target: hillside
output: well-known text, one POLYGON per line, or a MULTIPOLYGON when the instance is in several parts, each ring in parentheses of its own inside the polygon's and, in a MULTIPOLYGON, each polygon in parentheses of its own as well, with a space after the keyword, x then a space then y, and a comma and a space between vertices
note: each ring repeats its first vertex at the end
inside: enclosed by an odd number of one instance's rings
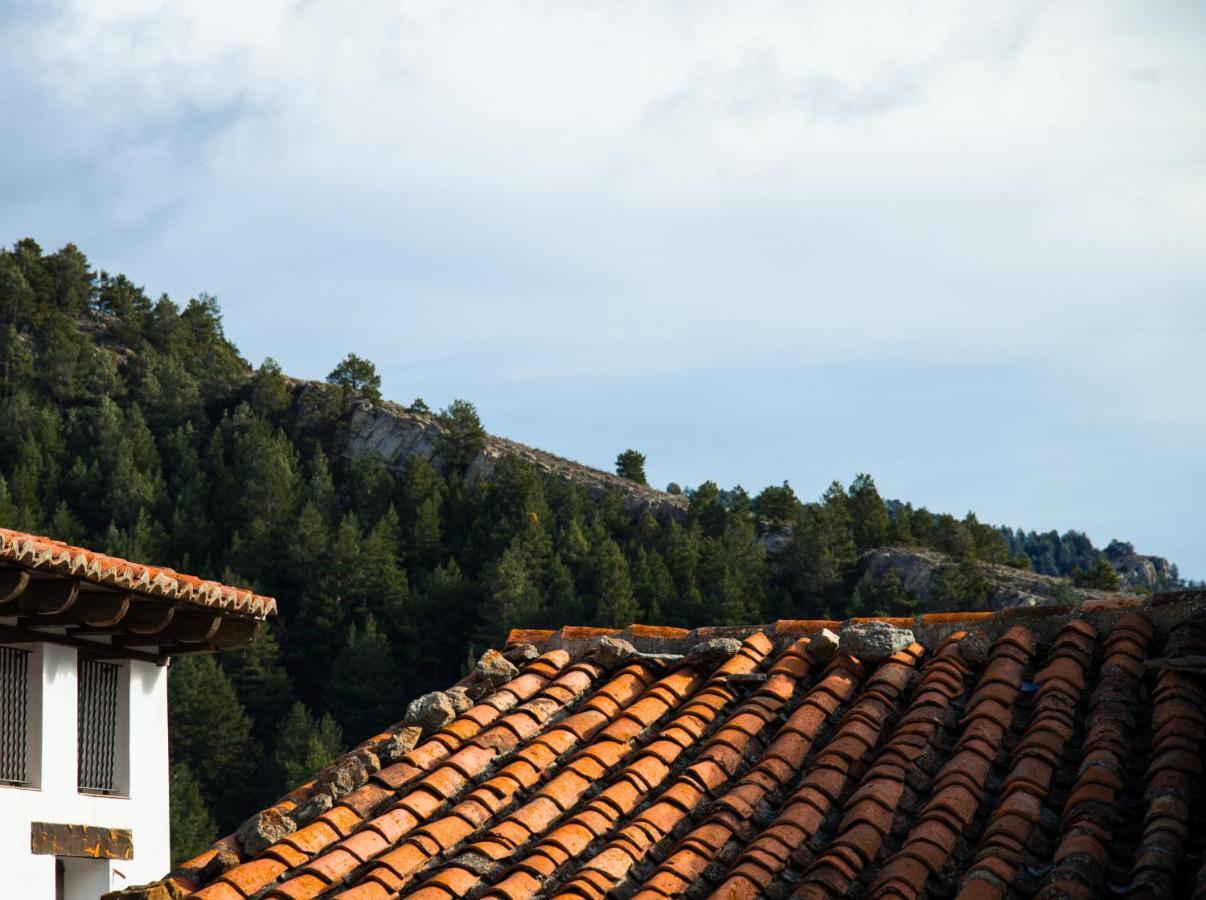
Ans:
MULTIPOLYGON (((912 598, 918 608, 933 609, 940 601, 943 569, 957 563, 947 554, 915 547, 895 546, 868 551, 859 562, 859 579, 855 589, 856 596, 863 592, 882 592, 886 583, 892 581, 912 598)), ((1008 566, 978 561, 977 566, 983 574, 986 586, 986 603, 989 609, 1070 603, 1076 601, 1105 598, 1117 592, 1072 586, 1066 579, 1008 566)))
MULTIPOLYGON (((448 464, 439 455, 440 436, 446 431, 436 415, 414 411, 388 401, 371 402, 359 401, 353 405, 344 423, 341 450, 350 459, 370 452, 382 459, 390 471, 401 475, 411 457, 422 457, 443 474, 448 464)), ((657 519, 674 518, 681 520, 686 514, 690 502, 685 496, 668 493, 511 440, 486 433, 479 454, 464 473, 470 480, 489 479, 502 458, 513 457, 531 465, 543 474, 572 482, 584 488, 592 497, 599 498, 609 491, 616 491, 623 499, 626 509, 632 512, 650 511, 657 519)), ((303 406, 306 392, 322 388, 313 382, 293 381, 290 386, 303 406)))
MULTIPOLYGON (((883 500, 869 474, 832 484, 815 500, 803 501, 784 483, 751 494, 705 482, 683 496, 666 493, 488 434, 471 402, 453 401, 435 415, 384 401, 373 364, 350 355, 321 383, 290 380, 271 359, 253 369, 224 332, 218 303, 203 295, 179 306, 166 296, 155 299, 126 277, 97 271, 73 245, 48 255, 28 239, 0 252, 0 510, 0 524, 255 589, 278 599, 280 620, 244 653, 182 658, 171 666, 173 845, 181 857, 238 824, 239 812, 303 780, 333 754, 399 717, 407 698, 458 679, 466 660, 516 626, 664 624, 686 627, 943 609, 985 609, 999 602, 993 567, 1073 574, 1088 587, 1118 588, 1111 562, 1082 535, 1009 531, 976 520, 883 500), (941 555, 923 592, 912 590, 901 577, 864 578, 866 553, 896 546, 941 555)), ((1144 565, 1117 555, 1138 572, 1144 565)))
MULTIPOLYGON (((414 410, 382 399, 376 402, 356 401, 343 423, 340 433, 340 453, 350 460, 369 453, 381 459, 392 473, 401 474, 412 457, 424 458, 443 474, 448 469, 438 450, 445 428, 436 414, 414 410)), ((501 460, 511 456, 535 467, 540 473, 582 486, 596 500, 610 491, 617 492, 630 512, 639 513, 647 510, 660 520, 671 518, 683 521, 691 504, 688 496, 665 492, 512 440, 486 433, 480 451, 464 473, 471 480, 488 480, 501 460)), ((1033 567, 1047 570, 1021 575, 1016 567, 994 566, 997 580, 1021 582, 1015 591, 1019 597, 1052 597, 1079 565, 1087 570, 1100 552, 1083 535, 1073 532, 1064 535, 1028 533, 1002 526, 1001 533, 1016 556, 1025 556, 1033 567)), ((1179 586, 1176 568, 1164 557, 1137 554, 1130 543, 1114 541, 1102 551, 1119 578, 1121 590, 1154 592, 1179 586)), ((771 555, 790 544, 790 530, 767 525, 760 540, 771 555)), ((298 407, 304 407, 307 392, 323 389, 320 383, 289 379, 289 388, 298 407)), ((889 517, 912 508, 896 501, 887 501, 889 517)))

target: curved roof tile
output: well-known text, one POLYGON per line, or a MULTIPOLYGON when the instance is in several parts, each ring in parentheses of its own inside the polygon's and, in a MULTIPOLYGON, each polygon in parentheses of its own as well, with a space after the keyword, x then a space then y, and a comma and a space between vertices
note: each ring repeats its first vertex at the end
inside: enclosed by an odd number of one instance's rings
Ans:
POLYGON ((46 537, 0 528, 0 559, 26 568, 80 579, 91 583, 243 614, 263 618, 276 613, 276 601, 272 598, 164 568, 141 564, 78 547, 46 537))

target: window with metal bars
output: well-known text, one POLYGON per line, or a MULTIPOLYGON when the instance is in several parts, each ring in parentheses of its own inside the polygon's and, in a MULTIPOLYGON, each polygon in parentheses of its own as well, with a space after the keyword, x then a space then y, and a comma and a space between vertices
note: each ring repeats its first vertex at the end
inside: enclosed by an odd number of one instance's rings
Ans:
POLYGON ((29 784, 29 774, 27 757, 29 718, 29 651, 7 647, 0 647, 0 784, 25 786, 29 784))
POLYGON ((89 792, 111 793, 116 790, 118 739, 119 665, 80 658, 78 671, 78 790, 89 792))

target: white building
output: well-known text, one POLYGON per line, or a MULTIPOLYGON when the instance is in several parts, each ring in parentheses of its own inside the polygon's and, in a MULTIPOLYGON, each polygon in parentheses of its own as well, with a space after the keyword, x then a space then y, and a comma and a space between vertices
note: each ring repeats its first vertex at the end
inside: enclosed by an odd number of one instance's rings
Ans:
POLYGON ((158 878, 169 868, 167 665, 172 655, 243 646, 253 637, 258 622, 275 611, 275 601, 245 591, 67 546, 41 537, 0 529, 0 898, 94 900, 101 894, 158 878))

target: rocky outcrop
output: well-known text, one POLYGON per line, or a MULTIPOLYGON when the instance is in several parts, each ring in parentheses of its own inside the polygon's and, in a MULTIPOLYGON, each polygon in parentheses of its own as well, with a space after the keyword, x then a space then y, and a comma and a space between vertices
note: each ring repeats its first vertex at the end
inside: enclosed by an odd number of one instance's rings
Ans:
MULTIPOLYGON (((1071 587, 1069 580, 1005 566, 979 563, 980 568, 989 584, 989 606, 994 609, 1022 606, 1032 606, 1106 597, 1111 595, 1100 591, 1071 587)), ((881 580, 893 575, 904 589, 919 600, 921 609, 927 608, 934 592, 939 571, 944 566, 955 564, 955 560, 940 552, 916 547, 894 546, 868 551, 861 560, 862 579, 881 580)))
POLYGON ((1175 589, 1177 580, 1173 571, 1173 567, 1168 560, 1162 557, 1138 554, 1131 543, 1114 540, 1104 550, 1106 557, 1122 582, 1124 588, 1154 592, 1175 589))
MULTIPOLYGON (((445 464, 438 453, 443 427, 434 415, 413 411, 387 401, 376 403, 358 401, 344 422, 343 452, 351 458, 370 453, 379 456, 391 471, 400 472, 410 456, 421 456, 442 472, 445 464)), ((521 459, 548 475, 574 482, 598 497, 611 488, 618 491, 630 510, 648 509, 659 518, 682 518, 690 504, 685 496, 667 493, 505 438, 487 435, 482 451, 469 467, 466 478, 486 481, 499 461, 507 455, 521 459)), ((304 402, 305 394, 312 386, 306 382, 290 382, 297 399, 304 402)))

